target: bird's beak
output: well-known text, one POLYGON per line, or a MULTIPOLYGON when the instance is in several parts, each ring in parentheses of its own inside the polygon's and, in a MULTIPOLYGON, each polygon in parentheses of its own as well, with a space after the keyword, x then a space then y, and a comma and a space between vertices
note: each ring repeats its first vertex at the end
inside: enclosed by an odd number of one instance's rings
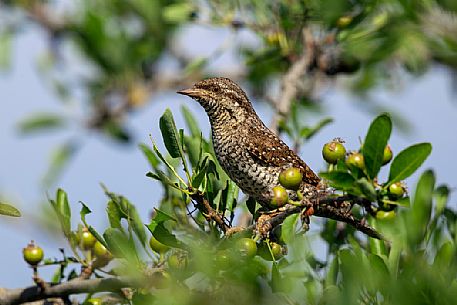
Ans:
POLYGON ((187 89, 184 89, 176 92, 179 94, 185 95, 190 97, 193 98, 198 98, 202 96, 204 92, 204 90, 196 88, 191 88, 187 89))

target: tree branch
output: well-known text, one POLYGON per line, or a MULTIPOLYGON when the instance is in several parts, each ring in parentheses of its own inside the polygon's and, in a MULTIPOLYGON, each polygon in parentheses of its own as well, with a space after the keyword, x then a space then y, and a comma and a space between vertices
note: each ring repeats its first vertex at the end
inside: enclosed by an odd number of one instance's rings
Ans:
POLYGON ((215 221, 218 227, 225 233, 231 227, 224 221, 223 216, 222 216, 216 211, 213 209, 208 201, 200 191, 195 192, 197 193, 191 195, 191 198, 196 202, 196 206, 203 214, 208 221, 215 221))
POLYGON ((132 287, 134 283, 128 280, 119 278, 109 278, 83 279, 78 278, 56 285, 50 284, 45 290, 36 285, 25 288, 11 289, 0 288, 0 305, 13 305, 28 302, 32 302, 52 298, 64 298, 73 294, 102 292, 117 292, 121 293, 121 288, 132 287))
POLYGON ((345 196, 341 196, 337 197, 318 197, 308 200, 307 205, 299 206, 288 205, 279 209, 275 212, 263 214, 256 220, 255 229, 262 237, 268 237, 269 232, 284 221, 287 216, 298 213, 301 213, 311 208, 313 209, 312 215, 332 219, 346 223, 352 226, 357 230, 373 238, 384 240, 383 236, 373 228, 366 224, 365 222, 358 219, 353 216, 344 204, 345 202, 353 204, 357 204, 366 207, 368 202, 364 199, 345 196))

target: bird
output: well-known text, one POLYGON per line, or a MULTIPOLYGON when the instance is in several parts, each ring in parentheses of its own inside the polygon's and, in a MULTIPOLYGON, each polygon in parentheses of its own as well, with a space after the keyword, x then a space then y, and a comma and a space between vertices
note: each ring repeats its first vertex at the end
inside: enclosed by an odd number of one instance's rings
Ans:
MULTIPOLYGON (((282 171, 291 167, 299 168, 303 176, 299 189, 305 198, 317 193, 321 180, 301 158, 292 150, 272 131, 264 124, 255 111, 248 97, 241 87, 228 78, 220 77, 214 77, 199 81, 190 88, 178 91, 177 93, 187 96, 197 101, 204 109, 209 118, 215 155, 219 163, 227 174, 245 194, 251 197, 264 207, 268 207, 273 197, 273 187, 279 185, 279 175, 282 171)), ((296 192, 288 194, 297 197, 296 192)))

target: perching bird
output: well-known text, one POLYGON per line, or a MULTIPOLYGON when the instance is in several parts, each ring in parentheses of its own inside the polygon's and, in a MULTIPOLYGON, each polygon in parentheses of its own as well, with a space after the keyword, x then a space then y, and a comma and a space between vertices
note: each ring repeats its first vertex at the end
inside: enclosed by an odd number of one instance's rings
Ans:
POLYGON ((299 189, 305 197, 312 194, 317 190, 320 179, 292 150, 269 129, 265 125, 257 115, 244 91, 235 83, 227 78, 210 78, 198 82, 191 88, 177 92, 188 96, 199 102, 206 112, 209 118, 212 130, 213 143, 216 156, 221 166, 232 180, 237 184, 244 193, 252 197, 263 206, 268 206, 273 196, 272 188, 278 185, 278 177, 281 171, 290 167, 298 167, 303 174, 302 182, 299 189))

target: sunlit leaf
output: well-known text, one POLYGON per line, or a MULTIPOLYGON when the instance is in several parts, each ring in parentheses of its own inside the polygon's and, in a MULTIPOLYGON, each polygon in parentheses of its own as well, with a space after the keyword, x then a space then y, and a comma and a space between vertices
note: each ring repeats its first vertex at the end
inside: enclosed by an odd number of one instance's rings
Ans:
POLYGON ((182 153, 180 149, 178 132, 170 109, 166 109, 164 113, 160 118, 159 124, 163 139, 165 145, 170 155, 174 158, 182 157, 182 153))
POLYGON ((383 159, 384 148, 385 148, 389 140, 392 128, 392 123, 389 115, 385 114, 380 114, 371 124, 368 131, 364 141, 362 151, 364 158, 366 169, 368 176, 372 179, 376 177, 382 165, 383 159))
POLYGON ((140 146, 139 147, 143 153, 146 157, 151 167, 151 168, 155 169, 160 165, 160 161, 156 156, 152 150, 146 145, 142 143, 138 145, 140 146))
POLYGON ((399 181, 404 180, 412 174, 418 169, 431 153, 432 147, 430 143, 421 143, 410 146, 399 153, 394 159, 391 165, 387 186, 399 181))
POLYGON ((21 215, 20 211, 13 206, 9 204, 4 203, 0 203, 0 215, 10 216, 15 217, 20 217, 21 215))

